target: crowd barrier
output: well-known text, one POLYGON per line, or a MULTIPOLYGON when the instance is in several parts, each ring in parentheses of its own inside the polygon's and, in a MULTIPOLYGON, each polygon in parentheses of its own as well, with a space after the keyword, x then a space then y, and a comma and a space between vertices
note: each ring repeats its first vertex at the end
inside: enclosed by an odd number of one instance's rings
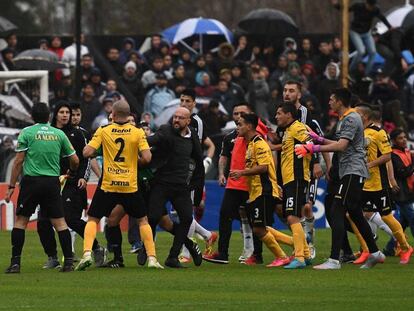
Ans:
MULTIPOLYGON (((219 214, 221 203, 224 192, 224 188, 218 185, 217 181, 206 181, 206 202, 205 211, 201 223, 204 227, 210 230, 218 230, 219 214)), ((19 189, 16 188, 11 202, 7 204, 4 200, 8 185, 5 183, 0 183, 0 230, 10 230, 13 228, 15 211, 19 189)), ((324 228, 328 227, 325 216, 324 203, 323 205, 326 188, 326 181, 322 178, 318 185, 318 191, 317 200, 313 208, 316 221, 314 225, 318 228, 324 228)), ((87 188, 89 204, 96 189, 96 184, 90 183, 87 188)), ((30 220, 28 228, 32 230, 36 229, 37 214, 35 213, 30 220)), ((276 222, 275 225, 279 228, 283 228, 285 227, 276 216, 275 218, 276 222)), ((121 224, 122 230, 127 230, 127 220, 124 218, 121 224)), ((239 222, 235 221, 233 224, 233 229, 237 231, 240 227, 239 222)), ((103 221, 99 229, 103 230, 103 221)))

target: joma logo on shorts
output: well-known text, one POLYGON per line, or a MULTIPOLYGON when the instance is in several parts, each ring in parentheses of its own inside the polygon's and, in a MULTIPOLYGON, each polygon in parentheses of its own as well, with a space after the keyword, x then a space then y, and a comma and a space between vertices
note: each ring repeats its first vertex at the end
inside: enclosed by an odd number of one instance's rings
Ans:
POLYGON ((129 186, 129 182, 119 181, 112 181, 111 184, 111 186, 129 186))

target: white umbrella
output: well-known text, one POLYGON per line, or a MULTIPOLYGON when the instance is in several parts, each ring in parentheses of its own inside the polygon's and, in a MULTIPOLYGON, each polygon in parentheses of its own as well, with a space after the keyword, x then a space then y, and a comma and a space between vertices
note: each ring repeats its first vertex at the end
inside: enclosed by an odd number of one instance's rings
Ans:
MULTIPOLYGON (((392 27, 399 27, 404 26, 408 28, 414 25, 414 6, 409 3, 407 0, 405 5, 393 8, 386 13, 385 16, 392 27)), ((376 27, 379 34, 384 34, 388 29, 386 25, 382 22, 378 22, 375 27, 376 27)))

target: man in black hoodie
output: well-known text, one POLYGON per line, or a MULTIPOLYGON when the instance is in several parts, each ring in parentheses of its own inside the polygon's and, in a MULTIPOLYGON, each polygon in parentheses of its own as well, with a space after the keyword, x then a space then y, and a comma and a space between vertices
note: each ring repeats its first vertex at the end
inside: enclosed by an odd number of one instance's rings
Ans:
MULTIPOLYGON (((71 119, 72 111, 70 105, 66 102, 61 102, 55 108, 52 120, 51 125, 60 129, 66 134, 75 150, 79 160, 79 168, 77 174, 74 178, 69 178, 65 175, 69 167, 69 163, 67 159, 63 158, 60 163, 61 169, 61 186, 62 202, 64 207, 65 219, 69 227, 83 238, 86 222, 81 219, 83 211, 86 207, 83 199, 90 173, 90 161, 82 156, 82 150, 86 144, 86 140, 81 130, 76 128, 71 125, 71 119)), ((41 217, 39 213, 37 229, 43 247, 45 252, 48 256, 48 260, 43 267, 45 269, 52 269, 59 266, 59 262, 57 258, 56 242, 52 225, 49 219, 41 217)), ((105 262, 107 250, 100 246, 96 239, 93 247, 96 265, 99 266, 105 262)))

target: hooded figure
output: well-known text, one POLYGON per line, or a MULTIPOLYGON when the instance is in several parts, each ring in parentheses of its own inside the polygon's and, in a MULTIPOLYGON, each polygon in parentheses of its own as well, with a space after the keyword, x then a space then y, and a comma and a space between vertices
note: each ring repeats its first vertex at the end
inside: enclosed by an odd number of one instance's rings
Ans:
POLYGON ((119 60, 123 65, 127 63, 129 59, 129 54, 130 56, 131 52, 139 52, 137 51, 136 50, 136 43, 134 39, 130 37, 126 37, 123 41, 122 47, 123 47, 121 51, 120 50, 120 55, 119 60))
POLYGON ((334 63, 335 62, 330 62, 326 67, 324 73, 324 79, 320 81, 319 85, 317 89, 317 98, 319 99, 321 106, 321 110, 323 114, 323 123, 327 125, 328 117, 327 113, 330 109, 329 104, 329 99, 332 92, 336 88, 340 87, 340 80, 339 82, 340 70, 338 64, 334 63))

